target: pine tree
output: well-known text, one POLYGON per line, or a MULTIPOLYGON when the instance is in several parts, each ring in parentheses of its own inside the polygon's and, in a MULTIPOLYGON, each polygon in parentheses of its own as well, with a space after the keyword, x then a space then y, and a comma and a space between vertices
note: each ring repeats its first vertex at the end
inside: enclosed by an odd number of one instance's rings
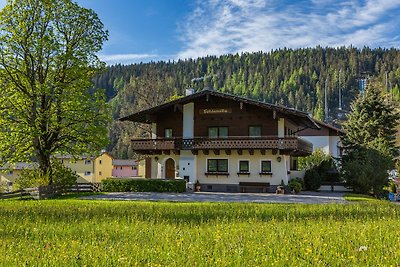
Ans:
POLYGON ((347 115, 348 120, 344 123, 343 128, 346 134, 342 139, 343 146, 347 150, 351 150, 358 146, 376 148, 377 142, 383 142, 381 148, 389 153, 388 156, 395 157, 397 152, 396 141, 396 129, 400 115, 392 104, 386 104, 384 98, 377 88, 371 87, 366 92, 364 96, 360 95, 353 103, 351 107, 351 112, 347 115))
POLYGON ((353 187, 354 191, 360 193, 372 193, 376 195, 380 192, 387 181, 387 172, 393 163, 393 158, 397 153, 397 149, 395 145, 396 131, 397 123, 400 117, 391 104, 386 105, 384 99, 379 91, 371 86, 366 92, 364 96, 360 95, 354 102, 351 107, 351 112, 348 116, 348 121, 342 126, 346 133, 342 138, 342 143, 345 150, 345 154, 342 159, 342 173, 343 177, 348 184, 353 187))

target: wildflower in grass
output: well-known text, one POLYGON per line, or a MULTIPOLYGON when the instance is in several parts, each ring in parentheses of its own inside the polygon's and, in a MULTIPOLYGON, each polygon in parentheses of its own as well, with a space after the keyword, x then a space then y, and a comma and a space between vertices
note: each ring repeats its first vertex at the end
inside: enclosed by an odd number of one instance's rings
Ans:
POLYGON ((367 246, 360 246, 358 250, 359 252, 364 251, 366 251, 368 249, 367 246))

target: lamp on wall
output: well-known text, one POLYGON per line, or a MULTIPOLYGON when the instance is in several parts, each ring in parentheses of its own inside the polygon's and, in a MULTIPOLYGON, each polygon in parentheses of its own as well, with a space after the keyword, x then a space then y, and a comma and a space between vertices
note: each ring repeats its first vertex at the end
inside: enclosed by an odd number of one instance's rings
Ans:
POLYGON ((159 159, 156 155, 156 157, 154 157, 154 159, 157 163, 159 159))
POLYGON ((281 157, 279 155, 277 158, 278 163, 279 162, 281 162, 281 157))

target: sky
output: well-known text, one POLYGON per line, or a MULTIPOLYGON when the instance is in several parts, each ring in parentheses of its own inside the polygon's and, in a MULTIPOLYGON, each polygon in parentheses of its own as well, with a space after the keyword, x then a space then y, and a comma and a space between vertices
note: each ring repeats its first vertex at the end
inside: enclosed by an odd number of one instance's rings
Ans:
MULTIPOLYGON (((109 32, 109 39, 98 56, 109 65, 120 63, 125 64, 164 60, 173 60, 234 53, 262 51, 266 52, 285 47, 291 48, 312 47, 319 45, 323 47, 353 46, 361 48, 365 46, 373 47, 400 48, 400 0, 284 0, 280 1, 266 0, 77 0, 79 5, 95 10, 109 32)), ((0 6, 4 4, 5 0, 0 0, 0 6)))

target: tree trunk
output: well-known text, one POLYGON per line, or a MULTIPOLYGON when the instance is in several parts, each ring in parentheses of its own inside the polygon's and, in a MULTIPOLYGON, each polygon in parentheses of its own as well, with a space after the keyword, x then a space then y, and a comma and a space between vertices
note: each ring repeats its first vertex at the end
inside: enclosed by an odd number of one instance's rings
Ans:
POLYGON ((48 177, 49 180, 48 181, 50 186, 53 182, 53 179, 51 169, 50 154, 46 153, 42 151, 39 151, 38 155, 39 155, 38 161, 39 165, 39 173, 44 177, 48 177))

